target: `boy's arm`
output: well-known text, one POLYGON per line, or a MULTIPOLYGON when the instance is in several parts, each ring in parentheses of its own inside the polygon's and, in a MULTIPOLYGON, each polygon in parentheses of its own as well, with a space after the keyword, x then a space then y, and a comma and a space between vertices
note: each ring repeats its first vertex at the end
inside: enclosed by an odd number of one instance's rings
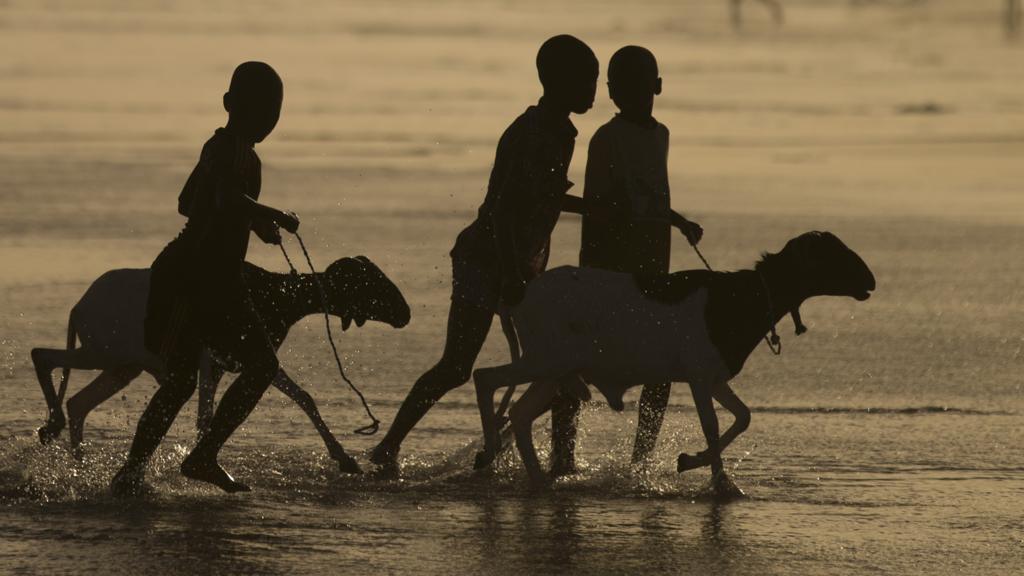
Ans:
POLYGON ((300 222, 294 213, 282 211, 260 203, 251 197, 244 193, 233 170, 229 171, 224 171, 228 166, 221 165, 221 170, 217 177, 215 198, 217 210, 226 211, 238 211, 249 217, 253 222, 255 228, 259 228, 261 239, 266 239, 263 232, 274 225, 279 226, 292 233, 296 232, 300 222))
MULTIPOLYGON (((670 210, 670 217, 671 225, 679 230, 686 237, 690 244, 696 246, 702 238, 703 234, 703 228, 697 223, 689 220, 674 210, 670 210)), ((667 165, 670 139, 668 127, 663 127, 663 133, 665 153, 665 160, 667 165)))
POLYGON ((697 245, 700 241, 703 235, 703 228, 697 223, 688 219, 672 209, 671 214, 671 225, 679 230, 687 239, 691 245, 697 245))
POLYGON ((561 212, 576 214, 583 216, 591 217, 603 220, 612 220, 616 215, 614 208, 609 204, 595 197, 580 197, 567 194, 563 197, 561 212))
POLYGON ((599 130, 591 139, 588 148, 588 158, 585 173, 583 198, 566 195, 561 209, 565 212, 574 213, 602 220, 613 220, 618 214, 617 207, 613 201, 611 192, 612 172, 611 154, 607 140, 603 132, 599 130))
POLYGON ((299 221, 296 215, 292 212, 282 211, 258 202, 247 195, 241 193, 240 197, 241 207, 253 221, 255 225, 275 224, 293 234, 297 231, 299 225, 299 221))

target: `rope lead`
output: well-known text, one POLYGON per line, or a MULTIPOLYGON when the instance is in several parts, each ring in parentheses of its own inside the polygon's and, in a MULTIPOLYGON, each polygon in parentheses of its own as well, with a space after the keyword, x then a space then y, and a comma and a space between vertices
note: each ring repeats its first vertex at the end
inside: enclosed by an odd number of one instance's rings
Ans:
MULTIPOLYGON (((328 338, 340 376, 356 394, 360 400, 367 415, 372 422, 366 426, 356 429, 354 433, 362 435, 375 435, 379 430, 381 421, 374 416, 363 394, 347 376, 344 370, 337 347, 334 341, 330 323, 326 294, 320 281, 303 240, 299 234, 295 233, 294 235, 298 241, 311 272, 311 275, 319 293, 324 313, 326 331, 328 338)), ((282 242, 280 248, 293 274, 298 274, 282 242)))

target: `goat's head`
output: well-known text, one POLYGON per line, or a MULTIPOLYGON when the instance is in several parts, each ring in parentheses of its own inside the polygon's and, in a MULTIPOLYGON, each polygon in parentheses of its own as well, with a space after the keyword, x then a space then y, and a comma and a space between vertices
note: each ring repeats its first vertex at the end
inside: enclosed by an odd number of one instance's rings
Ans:
POLYGON ((364 256, 358 256, 354 258, 342 258, 331 264, 325 272, 325 290, 327 294, 329 313, 341 317, 343 329, 347 329, 353 321, 360 327, 368 320, 379 321, 400 329, 409 323, 410 317, 410 309, 400 290, 374 263, 364 256))
POLYGON ((779 254, 788 262, 792 270, 799 274, 802 287, 808 297, 817 295, 848 296, 860 301, 867 300, 876 286, 875 277, 862 258, 832 233, 812 231, 802 234, 790 240, 779 254))

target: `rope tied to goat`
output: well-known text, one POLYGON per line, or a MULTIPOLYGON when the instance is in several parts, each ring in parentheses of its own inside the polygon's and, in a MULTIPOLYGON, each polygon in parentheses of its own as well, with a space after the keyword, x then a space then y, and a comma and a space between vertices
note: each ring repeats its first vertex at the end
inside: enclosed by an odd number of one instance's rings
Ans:
MULTIPOLYGON (((762 273, 759 270, 757 273, 764 289, 768 308, 767 316, 770 335, 765 334, 764 339, 773 354, 777 356, 782 354, 782 348, 781 339, 777 333, 774 318, 774 311, 770 291, 766 281, 762 273)), ((691 243, 690 245, 703 263, 708 271, 715 272, 696 244, 691 243)))
MULTIPOLYGON (((364 395, 354 383, 349 379, 344 370, 337 347, 334 340, 330 322, 330 315, 328 309, 328 303, 325 291, 313 264, 310 256, 301 236, 296 231, 294 235, 298 241, 311 273, 311 276, 320 296, 325 322, 326 332, 338 371, 343 380, 358 397, 367 415, 371 420, 370 424, 355 430, 354 433, 362 435, 375 435, 379 430, 381 421, 374 416, 364 395)), ((293 264, 282 242, 279 246, 292 274, 298 274, 297 270, 293 264)))

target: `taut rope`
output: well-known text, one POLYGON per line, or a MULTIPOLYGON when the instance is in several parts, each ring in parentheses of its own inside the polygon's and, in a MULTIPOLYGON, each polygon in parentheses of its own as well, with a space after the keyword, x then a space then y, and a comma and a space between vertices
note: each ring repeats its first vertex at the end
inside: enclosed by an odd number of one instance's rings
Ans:
MULTIPOLYGON (((319 293, 323 310, 327 335, 340 376, 356 394, 360 400, 366 413, 372 422, 367 426, 354 430, 355 434, 368 435, 373 435, 377 433, 381 422, 373 414, 363 394, 347 376, 341 362, 339 353, 333 338, 326 294, 320 281, 303 240, 298 233, 294 233, 307 262, 311 275, 319 293)), ((288 264, 292 274, 298 274, 282 242, 280 248, 288 264)))

